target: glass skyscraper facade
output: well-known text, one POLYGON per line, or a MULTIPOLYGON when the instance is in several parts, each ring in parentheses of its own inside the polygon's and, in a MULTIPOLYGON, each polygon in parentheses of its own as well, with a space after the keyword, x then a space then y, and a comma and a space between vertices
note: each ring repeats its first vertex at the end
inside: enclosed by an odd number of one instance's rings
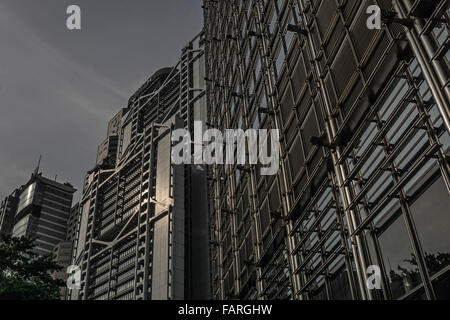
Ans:
POLYGON ((449 12, 449 1, 391 0, 238 0, 204 1, 206 44, 206 71, 209 123, 219 129, 279 129, 281 137, 281 163, 278 175, 261 177, 259 166, 217 165, 210 167, 211 181, 212 284, 214 299, 440 299, 450 298, 450 175, 449 12), (369 30, 367 8, 377 4, 381 9, 381 29, 369 30), (382 272, 378 290, 368 286, 370 266, 374 266, 382 272))
POLYGON ((67 228, 67 224, 70 213, 73 195, 76 190, 68 183, 60 183, 44 177, 36 171, 32 175, 30 180, 24 185, 18 188, 9 196, 4 201, 0 209, 0 225, 1 235, 17 237, 30 237, 36 239, 34 245, 33 251, 38 254, 43 255, 52 254, 54 247, 66 240, 67 228))

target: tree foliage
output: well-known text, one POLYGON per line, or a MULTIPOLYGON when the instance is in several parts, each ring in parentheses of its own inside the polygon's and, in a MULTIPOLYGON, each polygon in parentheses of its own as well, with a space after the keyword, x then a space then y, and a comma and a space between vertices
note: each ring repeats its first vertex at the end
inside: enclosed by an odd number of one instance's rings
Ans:
POLYGON ((34 243, 34 239, 25 237, 17 238, 8 236, 3 238, 0 244, 0 300, 46 300, 59 299, 60 293, 60 287, 65 286, 64 281, 53 279, 51 273, 63 270, 53 259, 52 255, 41 256, 33 252, 34 243))

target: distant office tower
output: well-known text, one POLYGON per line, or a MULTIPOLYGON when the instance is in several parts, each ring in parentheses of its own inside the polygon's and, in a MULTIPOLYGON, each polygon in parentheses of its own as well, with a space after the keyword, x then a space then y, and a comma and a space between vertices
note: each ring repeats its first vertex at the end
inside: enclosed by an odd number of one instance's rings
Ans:
POLYGON ((219 299, 422 299, 450 298, 450 186, 449 163, 450 146, 449 63, 449 0, 428 1, 396 0, 391 1, 321 0, 246 0, 242 1, 204 1, 206 46, 207 89, 210 123, 217 128, 264 128, 279 129, 281 137, 281 168, 276 176, 261 176, 258 166, 213 166, 214 209, 212 213, 213 243, 213 296, 219 299), (369 5, 381 5, 381 29, 369 30, 366 21, 378 11, 369 5))
POLYGON ((134 299, 210 299, 210 291, 207 172, 204 167, 173 166, 171 162, 172 131, 179 128, 187 128, 193 132, 194 120, 207 120, 205 97, 203 34, 199 34, 183 51, 181 59, 176 67, 160 69, 130 98, 127 108, 123 109, 109 124, 108 140, 99 148, 96 168, 86 176, 80 208, 77 242, 73 262, 81 267, 82 279, 78 299, 109 299, 125 300, 134 299))
POLYGON ((1 240, 1 236, 5 236, 10 235, 13 229, 14 225, 14 220, 20 194, 20 190, 17 189, 12 192, 12 194, 6 197, 3 201, 0 206, 0 242, 1 240))
POLYGON ((68 183, 63 184, 46 178, 36 171, 27 183, 14 191, 10 196, 6 198, 2 204, 0 222, 0 229, 3 235, 11 235, 17 237, 23 236, 36 238, 34 250, 37 254, 51 254, 55 246, 61 242, 66 240, 67 223, 70 212, 73 194, 76 190, 68 183))
MULTIPOLYGON (((56 279, 60 279, 66 282, 68 278, 67 268, 72 265, 72 261, 73 253, 77 231, 79 210, 79 202, 71 208, 69 216, 67 222, 67 229, 66 236, 64 241, 59 243, 53 250, 53 254, 54 258, 58 265, 63 268, 59 271, 54 273, 53 276, 56 279)), ((70 299, 71 296, 66 286, 60 289, 61 294, 60 296, 62 300, 70 299)))
POLYGON ((123 109, 118 112, 110 122, 109 121, 108 128, 107 139, 99 146, 97 154, 97 165, 102 166, 106 165, 107 166, 114 167, 116 160, 117 156, 118 142, 119 132, 122 118, 129 109, 123 109))
MULTIPOLYGON (((53 278, 62 280, 65 282, 67 281, 69 274, 67 273, 67 269, 71 264, 72 260, 73 248, 73 241, 63 241, 58 244, 53 250, 53 254, 54 260, 62 269, 59 271, 53 273, 53 278)), ((60 300, 64 300, 68 299, 68 287, 64 286, 60 288, 60 300)))
POLYGON ((75 243, 75 241, 77 237, 78 217, 79 213, 79 207, 80 207, 79 203, 76 203, 71 209, 67 224, 67 229, 66 240, 75 243))

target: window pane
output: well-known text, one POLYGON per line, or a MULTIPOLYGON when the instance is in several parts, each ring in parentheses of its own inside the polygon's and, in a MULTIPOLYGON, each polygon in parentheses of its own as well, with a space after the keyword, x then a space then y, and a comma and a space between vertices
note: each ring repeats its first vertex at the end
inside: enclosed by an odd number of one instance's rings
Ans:
POLYGON ((439 178, 411 207, 411 210, 419 236, 425 256, 427 265, 430 275, 435 274, 450 264, 450 198, 443 179, 439 178))
POLYGON ((325 286, 325 280, 323 276, 322 276, 318 278, 317 278, 314 283, 310 286, 310 299, 313 300, 328 300, 328 299, 325 286))
POLYGON ((450 300, 450 272, 446 272, 445 274, 436 279, 433 283, 436 295, 439 300, 450 300))
POLYGON ((347 276, 347 271, 345 268, 341 268, 336 274, 332 276, 330 283, 331 285, 331 289, 334 301, 335 300, 350 300, 352 299, 351 292, 348 275, 347 276))
POLYGON ((405 224, 402 216, 400 216, 387 230, 383 232, 379 238, 379 243, 383 257, 387 277, 393 298, 398 298, 407 293, 416 286, 421 283, 421 279, 410 242, 405 224))

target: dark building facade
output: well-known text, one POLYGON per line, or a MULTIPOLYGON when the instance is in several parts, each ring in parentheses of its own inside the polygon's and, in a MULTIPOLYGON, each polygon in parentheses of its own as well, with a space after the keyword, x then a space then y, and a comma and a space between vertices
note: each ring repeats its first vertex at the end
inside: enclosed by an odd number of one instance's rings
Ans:
MULTIPOLYGON (((67 272, 68 267, 72 265, 72 259, 74 254, 74 250, 77 237, 77 233, 79 213, 79 203, 77 203, 70 209, 70 214, 67 220, 67 230, 65 240, 56 245, 53 250, 53 254, 54 260, 63 268, 59 271, 54 273, 53 276, 56 279, 60 279, 66 282, 68 278, 69 274, 67 272)), ((61 300, 68 300, 72 297, 67 287, 62 287, 60 291, 60 296, 61 300)))
POLYGON ((67 231, 66 240, 68 241, 72 241, 75 245, 75 242, 77 238, 77 232, 78 218, 80 205, 77 202, 72 208, 70 214, 67 224, 67 231))
POLYGON ((97 158, 97 165, 100 166, 104 165, 108 166, 114 166, 117 156, 118 143, 119 133, 122 118, 129 109, 124 108, 117 113, 110 121, 108 125, 107 139, 98 147, 97 158))
POLYGON ((280 171, 274 176, 261 176, 258 166, 215 165, 211 168, 212 214, 212 271, 213 297, 220 299, 449 299, 450 277, 450 192, 449 157, 450 153, 449 36, 449 1, 375 0, 229 0, 223 1, 204 1, 206 45, 207 92, 210 124, 219 129, 237 128, 278 129, 282 138, 280 171), (377 5, 383 10, 381 30, 369 30, 366 24, 369 5, 377 5), (376 266, 382 272, 378 290, 367 285, 369 266, 376 266))
POLYGON ((36 171, 32 175, 30 180, 24 185, 15 190, 10 196, 6 198, 2 204, 0 222, 0 229, 3 235, 11 235, 17 237, 23 236, 36 238, 34 250, 37 254, 52 254, 54 247, 61 242, 66 240, 67 228, 67 223, 70 213, 73 195, 76 190, 68 183, 60 183, 46 178, 36 171))
MULTIPOLYGON (((61 270, 53 273, 53 278, 62 280, 66 282, 68 278, 67 268, 71 265, 73 252, 73 241, 66 241, 61 242, 55 246, 52 253, 55 261, 58 265, 62 267, 61 270)), ((68 295, 68 288, 65 286, 60 288, 60 300, 67 300, 69 296, 68 295)))
POLYGON ((181 128, 191 129, 195 120, 206 120, 206 103, 205 99, 203 34, 200 34, 184 48, 180 61, 174 68, 165 68, 158 71, 130 98, 127 108, 123 109, 110 123, 108 130, 109 141, 99 148, 96 168, 87 174, 80 203, 77 235, 73 263, 81 267, 81 290, 72 294, 73 299, 112 300, 135 300, 209 299, 210 295, 209 251, 207 173, 204 167, 175 166, 171 163, 172 131, 181 128), (113 148, 106 146, 115 140, 113 148))
POLYGON ((20 194, 20 190, 16 189, 8 196, 3 200, 0 206, 0 237, 10 235, 14 226, 14 220, 15 214, 17 210, 18 201, 20 194))

